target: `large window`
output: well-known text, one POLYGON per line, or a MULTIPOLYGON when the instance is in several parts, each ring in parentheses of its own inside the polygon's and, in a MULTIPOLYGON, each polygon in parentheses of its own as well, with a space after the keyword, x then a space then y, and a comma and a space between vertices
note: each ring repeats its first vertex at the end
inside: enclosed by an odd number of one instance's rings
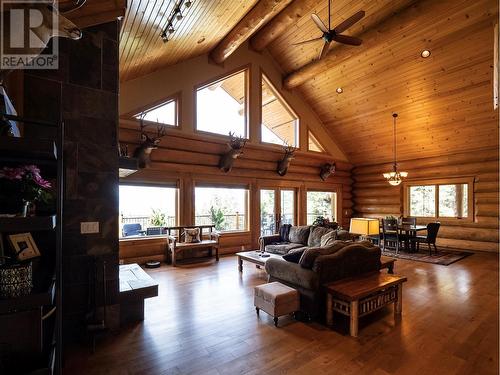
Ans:
POLYGON ((469 185, 472 183, 457 180, 457 184, 451 181, 448 183, 433 183, 407 186, 406 212, 411 216, 419 217, 446 218, 467 218, 470 216, 469 211, 469 203, 471 199, 472 190, 469 185))
POLYGON ((248 189, 242 188, 197 187, 195 189, 195 225, 215 225, 215 228, 220 231, 242 231, 248 229, 248 189))
POLYGON ((197 89, 196 94, 196 126, 197 130, 220 134, 227 135, 231 132, 238 136, 247 137, 247 71, 246 69, 197 89))
POLYGON ((310 225, 314 222, 316 218, 320 216, 327 219, 331 221, 336 221, 336 208, 337 204, 336 199, 336 192, 307 191, 307 224, 310 225))
POLYGON ((175 226, 177 223, 177 189, 173 187, 147 186, 125 185, 120 185, 119 190, 120 232, 122 236, 127 237, 148 234, 148 228, 156 227, 175 226))
POLYGON ((166 125, 174 126, 178 126, 178 99, 177 97, 171 98, 159 104, 140 112, 133 117, 140 119, 142 118, 147 121, 156 122, 166 125))
POLYGON ((280 145, 287 144, 298 148, 298 131, 299 121, 298 117, 291 109, 281 96, 279 95, 266 76, 262 74, 261 83, 262 97, 261 122, 261 136, 262 142, 280 144, 280 145))

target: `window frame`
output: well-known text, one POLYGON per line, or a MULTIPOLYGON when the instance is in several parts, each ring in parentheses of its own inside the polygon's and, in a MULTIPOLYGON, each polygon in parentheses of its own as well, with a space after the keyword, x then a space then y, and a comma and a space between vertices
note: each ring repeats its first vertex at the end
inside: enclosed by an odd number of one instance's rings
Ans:
MULTIPOLYGON (((180 214, 181 210, 180 203, 180 188, 178 180, 172 180, 170 181, 165 181, 164 183, 154 182, 142 182, 124 181, 119 183, 119 188, 122 186, 147 187, 166 188, 170 188, 175 189, 175 210, 174 208, 175 216, 175 225, 173 226, 178 226, 180 221, 180 214)), ((159 236, 146 236, 143 238, 160 237, 165 235, 161 235, 159 236)), ((121 236, 121 230, 119 238, 121 240, 128 238, 121 236)), ((121 214, 119 212, 119 217, 121 214)), ((120 196, 119 199, 120 204, 120 196)))
POLYGON ((267 74, 261 69, 260 71, 259 100, 259 109, 260 107, 259 116, 259 143, 263 145, 281 146, 277 143, 267 142, 263 141, 262 136, 262 116, 262 80, 265 80, 268 85, 273 93, 289 113, 291 115, 296 118, 295 133, 295 144, 293 145, 296 149, 300 149, 300 129, 301 119, 298 113, 296 113, 288 102, 279 92, 267 74))
MULTIPOLYGON (((140 107, 135 110, 128 113, 123 116, 127 118, 139 121, 139 118, 135 117, 145 112, 151 111, 171 102, 175 102, 175 119, 176 123, 175 125, 159 122, 159 124, 167 127, 170 129, 174 129, 178 130, 182 129, 181 113, 182 105, 182 92, 177 92, 154 102, 140 107)), ((156 121, 144 120, 145 124, 151 124, 156 125, 156 121)))
POLYGON ((239 67, 202 83, 198 84, 193 87, 193 131, 198 134, 229 138, 229 134, 224 134, 198 129, 197 117, 197 110, 198 106, 197 99, 197 95, 198 91, 233 76, 243 72, 245 73, 245 86, 244 90, 245 94, 244 107, 244 127, 245 133, 243 137, 248 140, 250 139, 250 118, 249 114, 250 108, 250 95, 251 73, 251 64, 246 64, 246 65, 239 67))
POLYGON ((213 182, 209 180, 198 180, 193 182, 192 197, 192 213, 191 222, 196 226, 196 188, 205 188, 228 189, 240 189, 245 190, 245 228, 238 230, 229 230, 219 231, 223 235, 243 233, 250 233, 250 226, 252 222, 251 211, 250 213, 251 202, 250 202, 252 193, 250 184, 236 182, 232 183, 227 183, 213 182))
POLYGON ((438 220, 468 222, 473 222, 474 218, 474 177, 457 177, 455 178, 432 179, 426 180, 415 180, 403 182, 403 195, 404 209, 403 211, 405 216, 410 216, 410 195, 409 191, 411 186, 435 186, 435 216, 415 216, 418 218, 425 220, 438 220), (459 184, 467 184, 467 205, 468 217, 458 217, 440 216, 439 209, 439 185, 456 185, 459 184))

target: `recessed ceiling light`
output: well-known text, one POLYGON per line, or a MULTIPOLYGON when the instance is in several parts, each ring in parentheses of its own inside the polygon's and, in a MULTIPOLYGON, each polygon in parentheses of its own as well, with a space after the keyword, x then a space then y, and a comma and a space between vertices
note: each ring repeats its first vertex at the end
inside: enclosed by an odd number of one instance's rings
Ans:
POLYGON ((339 94, 343 93, 343 91, 342 87, 338 87, 336 90, 337 93, 339 94))
POLYGON ((430 56, 431 54, 430 50, 423 50, 421 53, 421 57, 424 58, 426 58, 430 56))

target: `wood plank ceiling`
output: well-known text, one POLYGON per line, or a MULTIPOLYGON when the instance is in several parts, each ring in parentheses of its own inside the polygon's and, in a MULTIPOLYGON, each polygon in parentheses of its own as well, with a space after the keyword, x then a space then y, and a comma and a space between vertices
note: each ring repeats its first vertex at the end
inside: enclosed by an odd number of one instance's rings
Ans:
MULTIPOLYGON (((398 112, 398 156, 400 160, 443 155, 468 150, 498 146, 498 111, 493 111, 493 53, 494 21, 498 16, 498 3, 494 0, 440 0, 442 11, 436 14, 426 12, 426 7, 417 7, 412 22, 402 25, 396 36, 390 39, 385 37, 385 20, 399 16, 395 13, 424 1, 359 1, 339 0, 333 2, 332 26, 337 24, 361 8, 366 11, 366 17, 345 34, 358 35, 369 29, 376 29, 379 43, 368 49, 362 47, 335 47, 352 49, 352 56, 337 66, 333 60, 330 67, 297 88, 327 126, 333 139, 342 147, 353 164, 367 164, 389 161, 392 156, 392 112, 398 112), (431 49, 431 56, 425 60, 419 56, 424 48, 431 49), (341 86, 344 92, 339 95, 334 91, 341 86)), ((292 46, 292 43, 317 37, 318 31, 309 17, 304 16, 267 47, 286 73, 290 73, 315 59, 322 43, 292 46)), ((326 23, 327 18, 326 1, 305 0, 310 13, 317 12, 326 23)))
MULTIPOLYGON (((370 38, 361 47, 332 46, 325 69, 295 88, 309 103, 327 127, 332 137, 346 153, 353 164, 368 164, 390 161, 392 157, 392 112, 398 112, 398 159, 405 160, 498 146, 498 111, 493 111, 493 56, 494 24, 498 14, 497 0, 333 0, 332 5, 332 27, 362 8, 366 13, 365 17, 344 34, 370 38), (431 56, 425 60, 419 56, 422 49, 431 49, 431 56), (337 87, 343 87, 342 95, 335 92, 337 87), (337 51, 344 58, 336 61, 337 51), (408 20, 399 24, 397 19, 408 20)), ((258 0, 195 0, 170 41, 165 45, 161 40, 159 27, 173 7, 174 1, 130 0, 122 31, 120 71, 122 80, 129 80, 194 56, 209 52, 255 4, 258 0)), ((297 46, 291 44, 320 36, 309 15, 316 12, 327 24, 327 0, 295 0, 289 7, 300 4, 302 15, 289 26, 267 48, 287 76, 316 59, 322 42, 297 46)))
POLYGON ((129 0, 128 5, 121 32, 120 53, 120 79, 124 81, 139 77, 173 64, 209 52, 238 22, 255 4, 258 0, 193 0, 190 8, 181 8, 184 16, 180 22, 174 22, 175 31, 170 41, 163 43, 160 35, 167 22, 168 16, 177 4, 179 0, 129 0))

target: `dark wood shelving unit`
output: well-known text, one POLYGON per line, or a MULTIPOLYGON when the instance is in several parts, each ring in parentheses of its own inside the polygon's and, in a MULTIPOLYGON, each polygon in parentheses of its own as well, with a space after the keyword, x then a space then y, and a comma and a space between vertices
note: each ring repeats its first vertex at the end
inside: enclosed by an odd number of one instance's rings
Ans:
POLYGON ((25 310, 34 308, 42 306, 46 306, 53 305, 55 301, 56 287, 56 282, 54 278, 46 290, 42 292, 33 292, 29 295, 13 299, 5 300, 0 300, 0 314, 11 313, 20 310, 25 310))
POLYGON ((2 155, 0 156, 0 160, 11 159, 16 162, 34 161, 38 163, 41 161, 48 161, 57 162, 57 150, 55 142, 52 140, 46 140, 4 137, 0 137, 0 148, 2 155))
POLYGON ((13 218, 0 217, 0 230, 3 232, 16 232, 33 231, 37 231, 54 230, 56 227, 57 218, 56 215, 52 215, 48 216, 22 217, 11 217, 13 218))
MULTIPOLYGON (((33 290, 29 295, 11 299, 0 299, 0 323, 9 325, 5 335, 0 335, 0 345, 10 345, 9 359, 6 360, 7 372, 12 362, 24 358, 19 364, 25 373, 48 374, 61 374, 62 337, 61 332, 62 321, 61 304, 62 227, 63 197, 63 155, 64 123, 51 123, 9 115, 0 114, 0 118, 16 121, 23 123, 25 128, 29 126, 49 127, 56 130, 57 136, 52 139, 0 137, 0 166, 11 166, 31 164, 39 166, 43 172, 56 181, 55 213, 51 215, 28 217, 0 217, 0 233, 10 234, 27 232, 34 233, 44 239, 45 248, 40 247, 41 257, 33 261, 33 290), (21 327, 29 325, 31 330, 20 329, 21 337, 16 335, 17 326, 21 327)), ((4 246, 7 241, 4 236, 4 246)), ((0 369, 4 363, 0 363, 0 369)))

